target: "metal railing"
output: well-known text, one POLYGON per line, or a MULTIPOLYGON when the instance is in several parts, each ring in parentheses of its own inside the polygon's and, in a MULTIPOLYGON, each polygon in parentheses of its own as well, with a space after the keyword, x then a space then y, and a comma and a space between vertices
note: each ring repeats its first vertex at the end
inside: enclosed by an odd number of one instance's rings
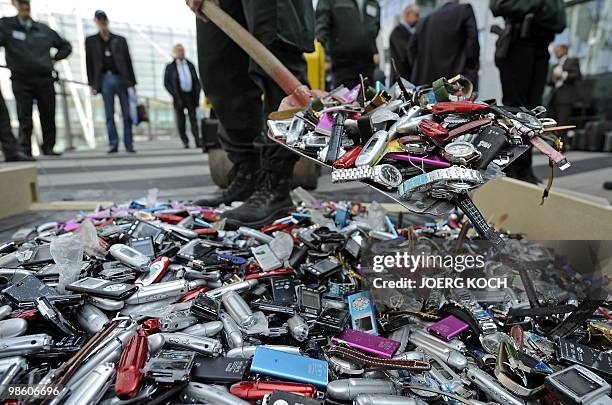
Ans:
MULTIPOLYGON (((88 84, 80 81, 58 78, 56 92, 58 109, 56 110, 57 142, 59 149, 71 150, 80 149, 92 149, 99 145, 105 145, 107 141, 106 121, 103 101, 101 95, 97 97, 91 95, 91 90, 88 84)), ((145 140, 152 141, 160 138, 173 136, 175 129, 175 120, 172 102, 155 98, 138 95, 138 102, 146 107, 149 117, 149 121, 134 127, 134 139, 141 141, 145 140)), ((13 123, 15 123, 17 118, 15 102, 4 94, 13 123)), ((120 135, 122 132, 121 109, 116 104, 115 113, 115 118, 120 135)), ((0 65, 1 69, 9 69, 5 65, 0 65)), ((38 132, 35 119, 35 135, 38 132)))

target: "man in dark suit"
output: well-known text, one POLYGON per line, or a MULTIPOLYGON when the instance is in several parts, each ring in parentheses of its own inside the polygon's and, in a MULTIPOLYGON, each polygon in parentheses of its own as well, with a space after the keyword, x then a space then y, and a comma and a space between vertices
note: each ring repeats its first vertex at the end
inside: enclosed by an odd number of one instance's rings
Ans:
POLYGON ((549 76, 548 84, 553 87, 550 103, 550 112, 552 117, 555 118, 560 125, 568 125, 571 118, 573 105, 577 102, 579 95, 576 85, 581 78, 581 73, 578 59, 574 58, 568 57, 568 46, 564 44, 554 47, 554 52, 557 59, 557 64, 552 67, 549 76))
POLYGON ((174 49, 175 60, 166 66, 164 77, 164 85, 168 92, 172 95, 176 116, 176 120, 180 137, 186 149, 189 148, 189 140, 186 134, 186 123, 185 110, 187 110, 190 122, 192 133, 197 147, 200 148, 201 144, 196 114, 196 109, 199 104, 201 88, 201 86, 194 64, 185 58, 185 50, 182 44, 177 44, 174 49))
POLYGON ((446 2, 436 10, 422 19, 417 28, 410 44, 410 56, 413 63, 411 78, 411 82, 417 85, 430 84, 441 77, 451 78, 461 73, 477 86, 480 48, 478 40, 478 31, 474 12, 470 4, 459 4, 458 0, 452 0, 446 2))
POLYGON ((105 12, 98 10, 95 14, 95 21, 100 33, 87 37, 85 42, 86 54, 86 61, 89 84, 94 94, 102 93, 104 101, 107 127, 110 148, 108 153, 117 153, 119 140, 114 118, 115 104, 115 96, 119 97, 124 126, 124 142, 127 152, 134 153, 132 130, 132 119, 130 115, 128 89, 134 91, 133 87, 136 85, 136 81, 131 58, 127 42, 124 37, 111 33, 109 29, 109 21, 105 12))
MULTIPOLYGON (((390 36, 390 55, 401 77, 410 80, 412 67, 409 57, 409 45, 420 17, 420 11, 417 5, 412 5, 405 8, 403 12, 398 25, 393 30, 390 36)), ((395 73, 393 75, 393 76, 395 82, 395 73)))

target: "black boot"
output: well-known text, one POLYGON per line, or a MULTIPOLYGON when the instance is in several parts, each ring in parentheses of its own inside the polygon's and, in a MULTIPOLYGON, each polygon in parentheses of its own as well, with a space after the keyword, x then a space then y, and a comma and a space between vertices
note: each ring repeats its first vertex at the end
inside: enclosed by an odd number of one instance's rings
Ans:
POLYGON ((227 188, 223 190, 219 193, 209 198, 204 198, 194 202, 195 205, 207 207, 216 207, 222 204, 228 205, 235 201, 244 201, 250 197, 253 193, 256 176, 256 167, 251 164, 235 165, 230 174, 231 181, 227 188))
POLYGON ((242 205, 235 209, 225 212, 222 216, 227 219, 226 226, 229 229, 236 229, 241 226, 256 228, 260 228, 271 223, 275 220, 286 216, 288 212, 295 208, 289 194, 291 189, 291 177, 289 176, 265 171, 262 175, 262 179, 252 196, 242 205))

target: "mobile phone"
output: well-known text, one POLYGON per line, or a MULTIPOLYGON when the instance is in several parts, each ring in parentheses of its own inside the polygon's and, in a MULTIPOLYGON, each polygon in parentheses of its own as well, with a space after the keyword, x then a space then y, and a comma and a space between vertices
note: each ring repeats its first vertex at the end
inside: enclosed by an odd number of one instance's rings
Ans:
POLYGON ((197 260, 201 260, 215 251, 215 247, 207 246, 198 240, 192 240, 181 248, 177 254, 177 257, 187 261, 197 260))
POLYGON ((106 297, 108 298, 120 300, 127 297, 136 292, 137 288, 136 286, 128 284, 114 282, 102 279, 87 277, 66 286, 66 290, 80 292, 96 296, 106 297))
POLYGON ((366 291, 353 294, 348 297, 348 303, 351 316, 352 329, 376 335, 378 332, 376 321, 376 311, 370 293, 366 291))
POLYGON ((155 245, 151 237, 143 237, 145 238, 134 239, 130 240, 129 245, 130 247, 153 260, 156 256, 156 252, 155 245))
POLYGON ((363 166, 370 166, 376 163, 384 151, 386 146, 388 142, 388 132, 384 131, 378 131, 370 138, 366 144, 357 158, 355 164, 356 167, 363 166))
POLYGON ((141 253, 135 249, 131 247, 121 244, 115 244, 109 249, 109 253, 115 258, 121 262, 134 268, 140 270, 145 269, 149 264, 151 259, 147 256, 141 253))
POLYGON ((133 239, 137 239, 149 237, 153 239, 155 243, 160 243, 163 238, 163 229, 152 224, 146 221, 136 220, 131 226, 128 231, 128 235, 133 239))

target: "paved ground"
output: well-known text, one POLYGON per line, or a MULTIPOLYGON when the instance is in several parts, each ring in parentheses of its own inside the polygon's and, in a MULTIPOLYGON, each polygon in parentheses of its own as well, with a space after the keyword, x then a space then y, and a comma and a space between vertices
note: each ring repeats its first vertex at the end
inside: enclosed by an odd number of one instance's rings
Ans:
MULTIPOLYGON (((195 149, 184 150, 177 139, 141 143, 137 145, 138 155, 129 155, 123 152, 113 155, 107 155, 104 150, 65 153, 61 158, 43 158, 37 163, 39 184, 42 197, 45 201, 122 201, 144 197, 150 188, 158 188, 160 199, 192 199, 217 190, 209 174, 208 156, 195 149)), ((612 202, 612 192, 602 189, 603 181, 612 181, 612 154, 574 151, 567 154, 574 165, 564 173, 557 172, 554 189, 596 199, 601 202, 612 202)), ((317 193, 326 198, 368 201, 384 201, 385 197, 354 184, 332 185, 327 174, 320 178, 317 193)), ((544 156, 535 156, 536 174, 544 181, 548 175, 548 165, 544 156)), ((11 229, 24 218, 12 218, 11 229)), ((0 232, 7 229, 7 221, 1 221, 0 232)))

